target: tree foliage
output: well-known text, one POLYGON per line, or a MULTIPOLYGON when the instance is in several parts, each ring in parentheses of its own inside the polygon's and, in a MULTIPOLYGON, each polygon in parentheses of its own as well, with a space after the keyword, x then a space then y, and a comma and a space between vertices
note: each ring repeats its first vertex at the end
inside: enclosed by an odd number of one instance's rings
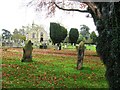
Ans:
POLYGON ((64 41, 64 43, 69 43, 69 36, 67 35, 64 41))
POLYGON ((75 43, 75 45, 78 39, 79 35, 78 29, 75 28, 71 28, 69 34, 69 40, 71 44, 75 43))
POLYGON ((2 38, 3 40, 10 39, 12 34, 10 33, 11 32, 5 29, 2 29, 3 34, 2 32, 2 38))
POLYGON ((19 31, 16 29, 15 28, 12 36, 12 38, 13 40, 18 41, 18 40, 25 41, 26 40, 26 36, 21 33, 21 28, 19 31))
POLYGON ((9 33, 11 32, 5 29, 2 29, 2 37, 1 42, 2 40, 2 46, 11 46, 12 44, 11 40, 12 38, 11 39, 12 35, 13 34, 9 33))
POLYGON ((50 37, 55 45, 55 43, 60 43, 61 42, 66 38, 67 34, 67 29, 66 29, 62 26, 60 24, 51 22, 50 25, 50 37))
POLYGON ((85 41, 85 39, 80 33, 77 41, 77 45, 78 44, 82 41, 86 42, 85 41))
POLYGON ((80 32, 80 34, 84 37, 86 38, 84 39, 88 39, 90 34, 89 32, 90 28, 89 27, 85 25, 81 25, 80 32))
POLYGON ((97 36, 95 32, 93 30, 90 35, 90 37, 93 41, 94 45, 97 41, 97 36))

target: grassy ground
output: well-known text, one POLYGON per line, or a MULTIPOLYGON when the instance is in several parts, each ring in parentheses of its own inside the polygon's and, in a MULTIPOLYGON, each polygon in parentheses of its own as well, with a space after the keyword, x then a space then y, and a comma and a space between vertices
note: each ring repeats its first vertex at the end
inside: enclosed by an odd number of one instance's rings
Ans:
POLYGON ((87 51, 88 50, 96 51, 96 46, 94 45, 85 45, 87 51))
MULTIPOLYGON (((97 51, 96 50, 96 46, 95 45, 91 45, 85 44, 86 51, 87 50, 97 51)), ((72 50, 76 49, 76 46, 68 45, 66 49, 72 50)))
POLYGON ((71 88, 107 88, 108 86, 105 77, 104 78, 105 72, 105 68, 104 66, 97 55, 95 51, 86 50, 85 52, 84 65, 82 70, 76 70, 76 65, 77 57, 76 50, 60 50, 62 51, 54 50, 50 50, 38 49, 34 49, 33 52, 33 62, 28 63, 24 63, 19 60, 22 58, 22 49, 13 49, 11 48, 6 51, 2 52, 3 56, 2 61, 2 79, 3 79, 2 83, 2 87, 5 88, 66 88, 64 87, 71 88))

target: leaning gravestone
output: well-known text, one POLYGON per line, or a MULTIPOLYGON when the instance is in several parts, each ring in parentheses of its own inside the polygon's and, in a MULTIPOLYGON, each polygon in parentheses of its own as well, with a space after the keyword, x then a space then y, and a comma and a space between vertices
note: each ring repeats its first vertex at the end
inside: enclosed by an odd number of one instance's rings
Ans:
POLYGON ((79 46, 77 48, 78 56, 77 65, 77 69, 80 70, 82 68, 83 64, 84 51, 85 48, 84 43, 82 40, 79 44, 79 46))
POLYGON ((23 56, 21 61, 24 62, 31 62, 32 60, 32 53, 33 47, 32 46, 33 44, 30 39, 27 44, 23 47, 23 56))

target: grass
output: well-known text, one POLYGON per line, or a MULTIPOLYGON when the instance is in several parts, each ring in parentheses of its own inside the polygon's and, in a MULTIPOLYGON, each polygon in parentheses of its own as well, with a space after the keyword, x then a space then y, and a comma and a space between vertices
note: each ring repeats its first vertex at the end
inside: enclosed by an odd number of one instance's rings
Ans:
POLYGON ((2 64, 2 75, 3 75, 2 79, 3 79, 2 83, 2 87, 5 88, 108 88, 108 86, 105 77, 104 78, 105 72, 105 67, 97 56, 95 51, 86 50, 85 53, 84 61, 84 65, 82 70, 77 70, 76 67, 76 63, 77 59, 76 50, 63 50, 59 51, 55 50, 34 49, 33 54, 33 62, 26 63, 22 62, 21 63, 22 53, 22 49, 9 49, 8 51, 4 51, 3 53, 2 64))
MULTIPOLYGON (((96 46, 95 45, 91 45, 85 44, 86 51, 87 50, 97 51, 96 50, 96 46)), ((66 49, 72 50, 76 49, 76 46, 68 45, 66 49)))
POLYGON ((92 45, 85 45, 86 49, 89 50, 96 51, 96 46, 92 45))

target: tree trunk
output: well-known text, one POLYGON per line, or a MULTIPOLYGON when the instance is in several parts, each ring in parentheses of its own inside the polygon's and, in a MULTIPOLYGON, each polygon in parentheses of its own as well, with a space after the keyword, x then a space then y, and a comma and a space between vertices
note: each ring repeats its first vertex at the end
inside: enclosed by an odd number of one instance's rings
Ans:
POLYGON ((95 23, 99 34, 97 45, 97 51, 106 67, 106 77, 108 81, 110 89, 120 88, 120 59, 119 61, 120 55, 120 44, 119 46, 120 42, 120 3, 116 3, 112 2, 113 3, 107 3, 97 4, 102 14, 102 18, 98 19, 99 18, 94 18, 95 23))

